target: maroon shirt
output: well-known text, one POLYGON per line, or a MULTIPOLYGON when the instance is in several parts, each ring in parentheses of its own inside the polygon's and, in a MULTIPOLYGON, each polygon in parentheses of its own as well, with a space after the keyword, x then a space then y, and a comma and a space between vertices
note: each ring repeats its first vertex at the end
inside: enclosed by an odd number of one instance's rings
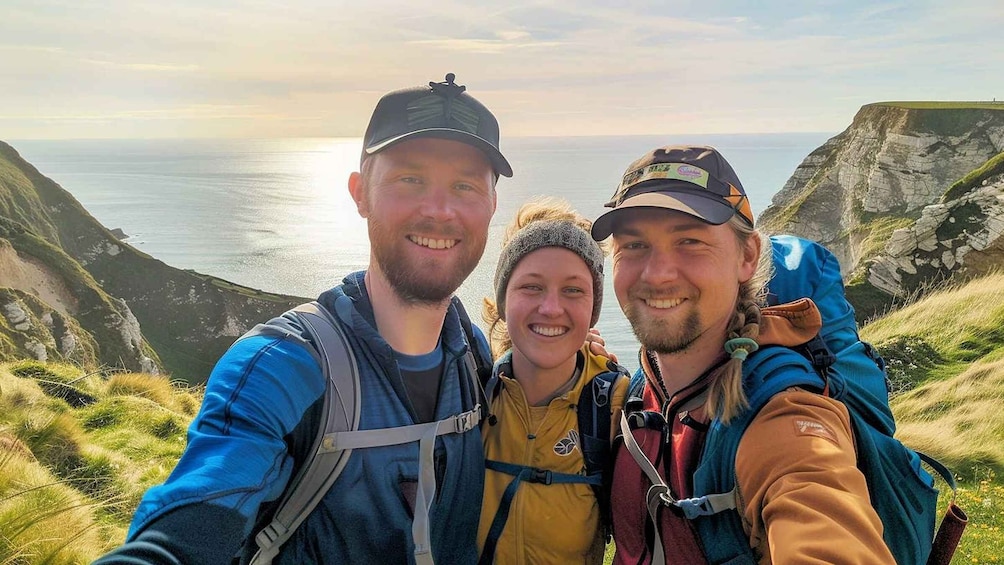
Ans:
MULTIPOLYGON (((706 435, 707 420, 703 413, 703 395, 707 387, 707 379, 703 378, 675 394, 666 407, 665 415, 669 425, 670 442, 665 441, 659 429, 639 429, 632 431, 636 441, 671 489, 675 499, 688 498, 693 495, 693 475, 699 462, 706 435), (688 411, 694 405, 699 406, 688 411)), ((620 442, 615 453, 611 502, 613 518, 613 535, 616 547, 614 565, 650 564, 652 559, 651 550, 646 547, 646 530, 648 519, 646 495, 651 484, 626 448, 620 442)), ((697 534, 690 521, 669 508, 665 507, 660 510, 660 527, 667 563, 680 564, 707 564, 697 534)), ((662 412, 662 390, 657 390, 650 366, 645 362, 646 384, 643 395, 643 409, 658 414, 662 412)))

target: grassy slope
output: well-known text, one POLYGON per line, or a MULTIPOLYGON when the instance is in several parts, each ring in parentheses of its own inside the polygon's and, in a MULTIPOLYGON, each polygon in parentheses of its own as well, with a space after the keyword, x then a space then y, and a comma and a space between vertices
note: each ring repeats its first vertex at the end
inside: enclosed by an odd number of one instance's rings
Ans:
POLYGON ((0 563, 43 563, 55 565, 89 562, 123 540, 127 525, 143 491, 153 485, 164 481, 183 450, 186 429, 198 408, 200 392, 170 383, 162 377, 128 373, 109 376, 83 372, 69 365, 20 362, 0 365, 0 563))
POLYGON ((891 402, 898 424, 897 436, 908 445, 938 458, 948 465, 964 483, 958 497, 959 505, 969 513, 970 523, 952 563, 995 563, 1004 561, 1004 474, 1004 413, 1000 410, 1004 396, 1004 273, 992 275, 933 293, 862 328, 862 338, 874 342, 890 365, 890 375, 902 388, 911 389, 895 396, 891 402))
POLYGON ((1004 174, 1004 151, 988 160, 984 165, 968 174, 947 189, 940 202, 945 203, 959 198, 970 191, 980 186, 983 181, 995 175, 1004 174))
POLYGON ((1004 471, 1004 420, 999 408, 1004 392, 1004 274, 996 274, 962 285, 937 292, 878 320, 862 329, 862 338, 873 342, 890 363, 892 378, 908 391, 894 398, 894 407, 902 421, 898 431, 905 442, 939 457, 958 469, 973 464, 987 465, 999 473, 1004 471))

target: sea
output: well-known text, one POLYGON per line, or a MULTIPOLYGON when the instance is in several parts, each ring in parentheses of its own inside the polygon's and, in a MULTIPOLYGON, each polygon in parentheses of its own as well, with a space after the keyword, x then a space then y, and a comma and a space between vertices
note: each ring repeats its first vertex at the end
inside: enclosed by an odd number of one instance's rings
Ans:
MULTIPOLYGON (((297 139, 15 140, 9 142, 25 159, 72 194, 103 226, 124 230, 128 244, 172 266, 217 276, 252 288, 311 298, 340 282, 345 274, 365 267, 369 257, 366 223, 358 214, 346 188, 349 174, 357 169, 362 142, 359 138, 297 139)), ((564 198, 591 219, 602 212, 627 165, 653 148, 673 143, 714 145, 734 167, 746 190, 755 214, 762 213, 802 160, 835 133, 802 133, 504 138, 502 148, 515 171, 514 177, 499 180, 498 207, 491 224, 489 242, 479 266, 457 292, 478 324, 482 298, 493 294, 492 283, 503 231, 522 202, 541 195, 564 198)), ((638 345, 613 293, 611 277, 607 275, 599 328, 610 350, 628 367, 634 367, 638 345)))

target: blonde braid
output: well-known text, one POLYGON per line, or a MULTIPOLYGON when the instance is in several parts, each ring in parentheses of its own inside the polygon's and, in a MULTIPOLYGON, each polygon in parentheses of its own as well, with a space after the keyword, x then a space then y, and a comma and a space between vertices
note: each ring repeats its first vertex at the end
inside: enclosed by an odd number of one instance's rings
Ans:
MULTIPOLYGON (((741 247, 747 245, 750 238, 758 238, 762 241, 761 252, 756 270, 749 280, 740 284, 736 310, 726 334, 726 341, 736 338, 747 338, 757 342, 759 336, 761 319, 761 309, 766 296, 766 284, 772 275, 772 248, 769 241, 735 216, 728 224, 733 228, 741 247)), ((718 417, 725 425, 748 407, 748 400, 743 389, 742 374, 742 363, 745 356, 732 356, 712 375, 707 404, 708 413, 713 417, 718 417)), ((739 345, 748 354, 756 350, 756 346, 739 345)))
MULTIPOLYGON (((749 405, 742 385, 742 358, 733 356, 725 362, 712 378, 709 389, 708 408, 710 414, 716 414, 725 425, 749 405)), ((756 341, 759 336, 761 316, 759 304, 754 296, 741 296, 726 336, 726 340, 741 337, 756 341)), ((749 289, 740 287, 740 294, 747 294, 749 289)), ((749 353, 751 348, 747 346, 740 346, 749 353)))

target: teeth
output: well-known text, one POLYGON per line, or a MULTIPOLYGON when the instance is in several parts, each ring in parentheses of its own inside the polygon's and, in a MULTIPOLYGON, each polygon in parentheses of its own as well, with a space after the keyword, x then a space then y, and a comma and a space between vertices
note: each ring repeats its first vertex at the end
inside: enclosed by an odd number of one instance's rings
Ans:
POLYGON ((543 336, 552 337, 567 333, 567 329, 563 327, 551 326, 531 325, 530 328, 533 332, 543 336))
POLYGON ((419 245, 433 249, 448 249, 453 247, 457 242, 457 240, 451 239, 434 239, 425 237, 409 236, 409 239, 413 242, 419 245))
POLYGON ((682 303, 683 299, 678 298, 676 299, 646 299, 644 303, 650 307, 658 309, 666 309, 675 307, 682 303))

